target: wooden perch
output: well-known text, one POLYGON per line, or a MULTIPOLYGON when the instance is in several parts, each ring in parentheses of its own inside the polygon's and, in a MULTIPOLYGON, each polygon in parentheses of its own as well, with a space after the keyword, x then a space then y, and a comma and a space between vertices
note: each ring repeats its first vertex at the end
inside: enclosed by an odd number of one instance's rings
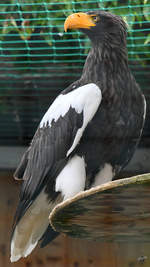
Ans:
POLYGON ((54 230, 65 233, 73 237, 102 241, 121 241, 150 242, 150 174, 144 174, 142 175, 136 176, 129 178, 122 179, 110 182, 80 193, 72 198, 67 200, 56 206, 50 215, 50 223, 54 229, 54 230))

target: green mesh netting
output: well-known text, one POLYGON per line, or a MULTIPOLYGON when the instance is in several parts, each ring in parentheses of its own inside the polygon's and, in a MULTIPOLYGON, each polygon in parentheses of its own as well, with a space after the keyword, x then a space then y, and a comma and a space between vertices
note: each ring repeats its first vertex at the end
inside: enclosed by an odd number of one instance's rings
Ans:
MULTIPOLYGON (((89 40, 78 32, 69 32, 64 34, 63 25, 66 16, 74 12, 80 11, 95 10, 100 8, 122 16, 128 24, 128 50, 130 66, 149 102, 150 100, 150 4, 150 0, 113 0, 81 1, 77 0, 73 1, 63 0, 65 1, 35 0, 5 0, 0 5, 0 109, 0 144, 4 145, 28 144, 32 137, 38 124, 40 119, 56 95, 73 81, 80 77, 84 61, 90 46, 89 40)), ((150 133, 150 112, 148 107, 147 125, 146 125, 144 135, 147 141, 150 133)))

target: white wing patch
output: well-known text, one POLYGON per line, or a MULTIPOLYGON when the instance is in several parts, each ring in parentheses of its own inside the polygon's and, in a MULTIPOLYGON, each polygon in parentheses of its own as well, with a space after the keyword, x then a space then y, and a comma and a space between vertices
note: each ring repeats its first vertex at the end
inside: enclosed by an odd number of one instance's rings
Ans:
POLYGON ((83 123, 82 127, 78 130, 73 143, 71 147, 67 153, 67 156, 71 153, 79 142, 84 131, 87 125, 92 119, 96 112, 101 102, 102 97, 100 88, 95 84, 94 83, 90 83, 80 87, 64 95, 59 95, 50 107, 44 116, 40 124, 40 129, 48 124, 50 127, 53 120, 56 122, 60 116, 64 117, 67 112, 68 112, 70 107, 74 108, 75 109, 77 113, 79 113, 83 112, 83 123))

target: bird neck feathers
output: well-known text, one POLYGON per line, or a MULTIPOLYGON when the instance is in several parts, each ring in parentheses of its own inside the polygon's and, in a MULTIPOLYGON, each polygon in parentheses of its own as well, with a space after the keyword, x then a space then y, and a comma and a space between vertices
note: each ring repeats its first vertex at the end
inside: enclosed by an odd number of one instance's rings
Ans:
POLYGON ((116 75, 120 74, 121 78, 124 75, 123 70, 128 68, 128 58, 127 53, 126 44, 123 44, 123 45, 119 47, 115 42, 106 42, 104 43, 99 43, 99 46, 95 43, 92 47, 89 53, 84 66, 82 75, 81 79, 85 79, 88 83, 89 81, 96 82, 100 80, 102 80, 102 76, 104 78, 103 80, 112 78, 109 76, 113 74, 113 79, 116 75))

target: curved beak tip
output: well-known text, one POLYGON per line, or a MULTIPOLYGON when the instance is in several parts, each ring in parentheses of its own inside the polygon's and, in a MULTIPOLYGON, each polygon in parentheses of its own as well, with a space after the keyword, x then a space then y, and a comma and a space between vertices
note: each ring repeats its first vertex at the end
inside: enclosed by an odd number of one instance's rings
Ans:
POLYGON ((70 17, 67 17, 64 24, 64 30, 66 33, 69 28, 69 23, 70 25, 69 20, 68 18, 70 17))

